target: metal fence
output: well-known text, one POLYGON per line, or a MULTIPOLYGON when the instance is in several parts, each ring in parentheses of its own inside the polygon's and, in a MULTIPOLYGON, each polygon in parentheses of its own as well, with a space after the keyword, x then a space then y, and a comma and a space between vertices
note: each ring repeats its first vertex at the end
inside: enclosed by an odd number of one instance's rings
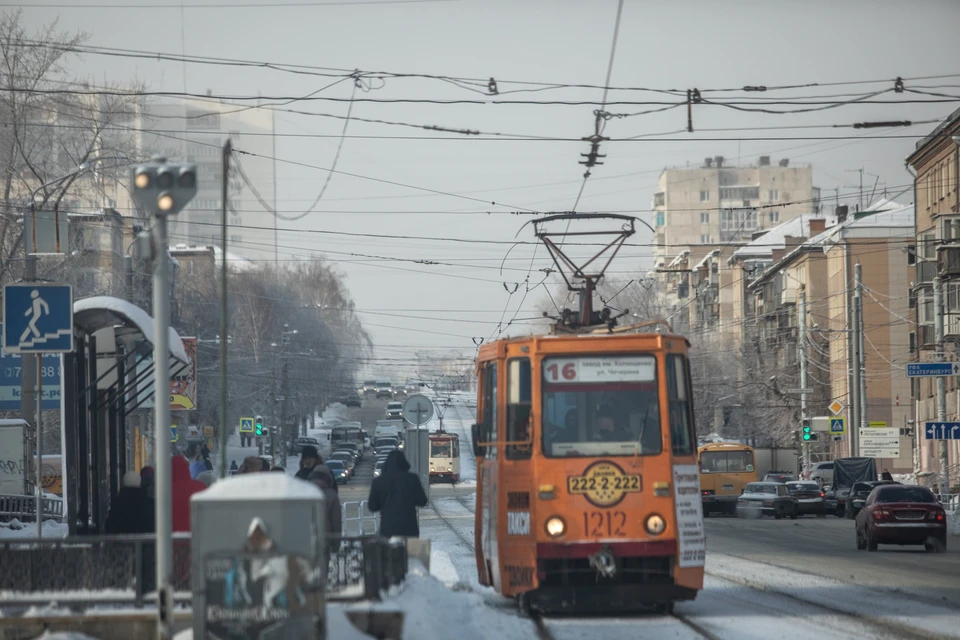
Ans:
POLYGON ((960 511, 960 494, 951 493, 945 494, 940 494, 936 493, 934 494, 943 507, 946 512, 953 513, 960 511))
MULTIPOLYGON (((20 540, 0 541, 0 601, 3 607, 22 607, 55 601, 62 606, 80 608, 93 604, 124 604, 138 607, 155 600, 155 540, 152 534, 113 536, 87 536, 56 540, 20 540)), ((334 538, 328 546, 326 596, 330 600, 375 599, 384 591, 402 582, 407 570, 406 545, 372 536, 334 538)), ((174 534, 174 588, 176 602, 191 601, 191 559, 190 534, 174 534)))
POLYGON ((363 536, 376 535, 379 530, 379 514, 374 513, 369 510, 367 500, 361 501, 350 501, 341 503, 342 515, 342 532, 344 536, 363 536))
MULTIPOLYGON (((36 515, 36 496, 30 495, 22 495, 0 494, 0 518, 7 519, 16 518, 22 521, 35 521, 36 515)), ((43 497, 41 503, 43 518, 48 519, 62 520, 63 514, 63 503, 62 498, 51 498, 43 497)))

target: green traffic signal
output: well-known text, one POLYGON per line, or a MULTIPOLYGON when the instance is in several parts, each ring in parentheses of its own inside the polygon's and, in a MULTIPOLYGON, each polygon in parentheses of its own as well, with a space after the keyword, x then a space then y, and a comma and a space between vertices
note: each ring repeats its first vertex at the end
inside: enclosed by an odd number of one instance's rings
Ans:
POLYGON ((258 438, 263 435, 263 421, 261 417, 257 415, 255 422, 255 434, 258 438))
POLYGON ((802 439, 805 441, 810 441, 812 438, 812 428, 810 424, 804 421, 802 432, 802 439))

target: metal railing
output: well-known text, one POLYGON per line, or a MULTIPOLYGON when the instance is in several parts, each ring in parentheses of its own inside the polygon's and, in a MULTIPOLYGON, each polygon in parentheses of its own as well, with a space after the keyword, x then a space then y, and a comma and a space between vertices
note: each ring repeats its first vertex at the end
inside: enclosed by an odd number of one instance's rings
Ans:
POLYGON ((361 536, 376 535, 379 530, 379 525, 380 519, 379 515, 370 511, 366 500, 361 501, 351 501, 341 503, 342 517, 342 534, 345 536, 361 536))
MULTIPOLYGON (((81 609, 93 604, 118 604, 136 607, 155 601, 155 536, 151 534, 138 535, 84 536, 54 540, 31 539, 0 541, 0 601, 5 609, 55 601, 62 606, 81 609)), ((403 581, 407 568, 406 545, 400 540, 386 540, 375 536, 345 537, 328 540, 326 598, 332 600, 377 599, 382 592, 403 581)), ((176 602, 191 602, 191 535, 174 533, 174 589, 176 602)))
MULTIPOLYGON (((16 518, 22 521, 31 520, 35 521, 36 515, 36 496, 30 495, 22 495, 0 494, 0 518, 16 518)), ((42 517, 48 519, 63 520, 63 503, 62 498, 51 498, 45 497, 41 499, 42 517)))
POLYGON ((960 494, 951 493, 943 494, 934 493, 934 494, 947 513, 955 513, 960 511, 960 494))

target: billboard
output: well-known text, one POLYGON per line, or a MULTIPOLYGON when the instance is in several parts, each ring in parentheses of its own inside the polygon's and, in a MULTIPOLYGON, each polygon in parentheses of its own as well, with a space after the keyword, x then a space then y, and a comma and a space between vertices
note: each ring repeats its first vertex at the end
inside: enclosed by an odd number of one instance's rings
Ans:
MULTIPOLYGON (((19 354, 4 354, 0 359, 0 411, 21 411, 21 404, 22 359, 19 354)), ((43 396, 42 409, 47 410, 59 410, 61 401, 60 388, 60 354, 43 355, 42 364, 42 392, 43 396)))
POLYGON ((178 374, 171 376, 170 387, 170 411, 192 410, 196 408, 197 394, 197 339, 193 337, 183 337, 182 341, 186 354, 192 363, 178 374))

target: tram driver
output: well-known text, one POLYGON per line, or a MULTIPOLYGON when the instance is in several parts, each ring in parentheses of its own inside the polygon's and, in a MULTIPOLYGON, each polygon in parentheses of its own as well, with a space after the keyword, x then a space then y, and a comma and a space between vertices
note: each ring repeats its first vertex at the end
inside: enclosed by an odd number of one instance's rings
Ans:
POLYGON ((625 442, 634 440, 634 436, 629 429, 617 423, 614 410, 608 405, 599 405, 595 419, 595 438, 597 441, 614 442, 625 442))

